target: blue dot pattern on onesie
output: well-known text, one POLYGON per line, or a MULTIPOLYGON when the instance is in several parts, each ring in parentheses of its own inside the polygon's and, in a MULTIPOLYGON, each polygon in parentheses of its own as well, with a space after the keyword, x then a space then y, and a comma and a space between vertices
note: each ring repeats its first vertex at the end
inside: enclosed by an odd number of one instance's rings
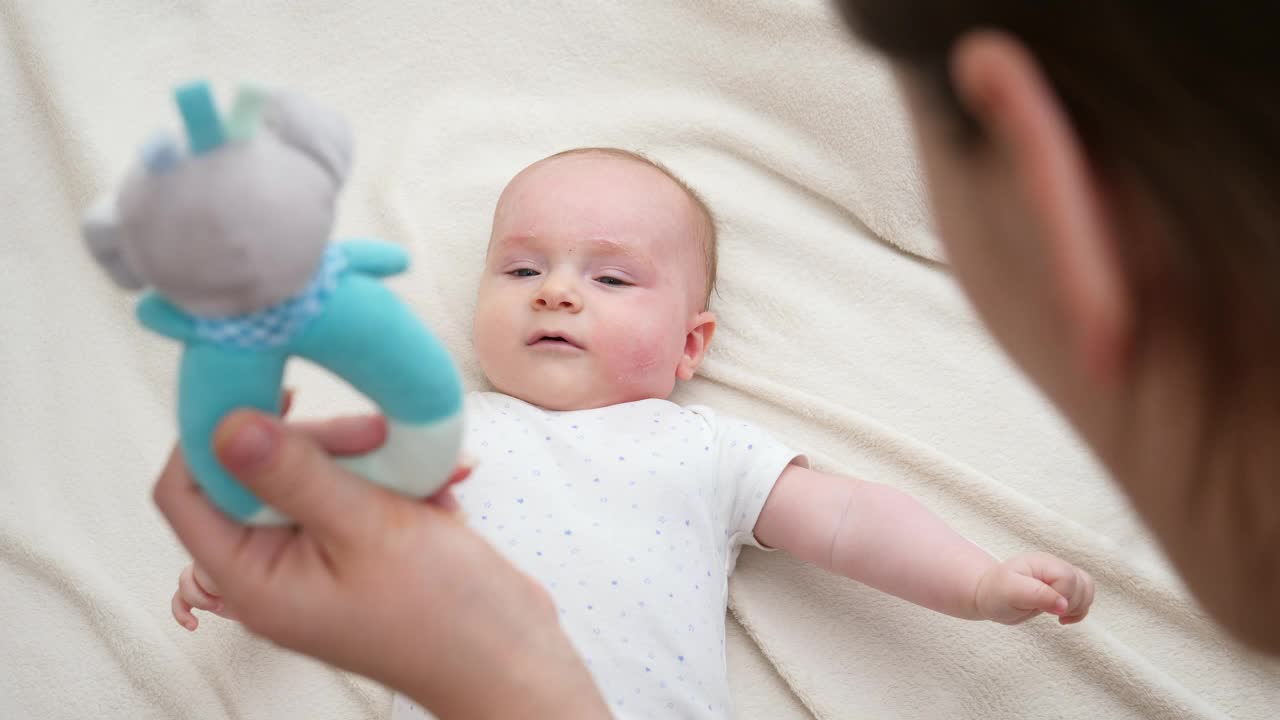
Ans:
POLYGON ((196 334, 200 339, 218 345, 242 349, 262 349, 282 346, 298 335, 310 321, 320 314, 342 275, 348 266, 344 252, 338 245, 331 245, 325 252, 321 267, 302 292, 267 309, 249 314, 219 318, 195 318, 196 334))
POLYGON ((741 544, 755 544, 750 530, 777 476, 796 455, 753 426, 698 408, 686 409, 665 401, 650 400, 587 411, 551 413, 495 392, 469 396, 467 451, 479 460, 474 475, 454 491, 473 527, 521 568, 549 588, 563 624, 616 716, 630 718, 722 718, 730 715, 724 632, 728 577, 741 544))

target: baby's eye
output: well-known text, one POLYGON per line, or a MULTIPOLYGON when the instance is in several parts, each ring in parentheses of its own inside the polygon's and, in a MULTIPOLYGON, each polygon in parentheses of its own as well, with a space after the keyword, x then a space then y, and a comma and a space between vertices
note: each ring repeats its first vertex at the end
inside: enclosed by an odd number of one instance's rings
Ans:
POLYGON ((595 279, 601 284, 618 287, 623 287, 630 286, 633 284, 619 278, 608 276, 603 276, 595 279))
POLYGON ((519 278, 533 277, 541 274, 537 271, 530 268, 520 268, 508 272, 507 274, 519 278))

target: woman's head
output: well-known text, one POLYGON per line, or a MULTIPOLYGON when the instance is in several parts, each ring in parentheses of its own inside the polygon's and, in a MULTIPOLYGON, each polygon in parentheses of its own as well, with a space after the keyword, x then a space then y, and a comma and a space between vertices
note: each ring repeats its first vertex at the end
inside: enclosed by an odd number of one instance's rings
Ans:
MULTIPOLYGON (((1061 408, 1117 475, 1209 608, 1238 628, 1242 611, 1211 587, 1255 572, 1276 579, 1280 528, 1280 457, 1268 432, 1280 419, 1280 218, 1280 85, 1274 77, 1280 54, 1270 36, 1280 12, 1263 3, 1184 5, 1148 2, 1085 3, 978 0, 959 2, 841 0, 843 14, 858 34, 892 59, 914 118, 938 225, 957 277, 994 335, 1061 408), (1271 550, 1249 554, 1250 568, 1209 562, 1214 553, 1245 543, 1271 550)), ((1280 597, 1280 581, 1272 580, 1269 591, 1280 597)))

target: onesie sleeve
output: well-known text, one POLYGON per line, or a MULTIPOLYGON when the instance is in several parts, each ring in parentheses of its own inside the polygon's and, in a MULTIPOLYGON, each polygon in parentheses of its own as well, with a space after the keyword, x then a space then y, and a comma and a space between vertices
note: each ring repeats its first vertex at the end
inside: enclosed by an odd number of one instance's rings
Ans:
POLYGON ((755 425, 731 416, 716 414, 703 410, 704 415, 714 428, 716 487, 718 521, 722 528, 723 548, 728 565, 731 569, 742 545, 765 549, 754 537, 754 527, 763 507, 782 471, 793 462, 807 468, 807 459, 755 425))

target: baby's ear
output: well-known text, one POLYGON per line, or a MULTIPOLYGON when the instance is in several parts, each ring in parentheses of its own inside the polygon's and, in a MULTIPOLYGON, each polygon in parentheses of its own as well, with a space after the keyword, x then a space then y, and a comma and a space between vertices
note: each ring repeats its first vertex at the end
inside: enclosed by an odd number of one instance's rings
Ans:
POLYGON ((686 336, 686 342, 682 356, 676 370, 677 378, 684 380, 691 380, 704 359, 716 329, 716 319, 714 313, 705 311, 696 316, 690 324, 690 329, 686 336))
POLYGON ((112 193, 100 197, 89 209, 82 222, 82 234, 91 254, 118 286, 130 290, 138 290, 144 287, 145 283, 138 272, 129 263, 123 251, 124 239, 116 206, 116 195, 112 193))
POLYGON ((289 93, 275 93, 266 98, 263 108, 263 122, 286 144, 306 154, 327 170, 339 188, 343 185, 351 168, 353 149, 353 138, 349 126, 340 115, 302 96, 289 93))

